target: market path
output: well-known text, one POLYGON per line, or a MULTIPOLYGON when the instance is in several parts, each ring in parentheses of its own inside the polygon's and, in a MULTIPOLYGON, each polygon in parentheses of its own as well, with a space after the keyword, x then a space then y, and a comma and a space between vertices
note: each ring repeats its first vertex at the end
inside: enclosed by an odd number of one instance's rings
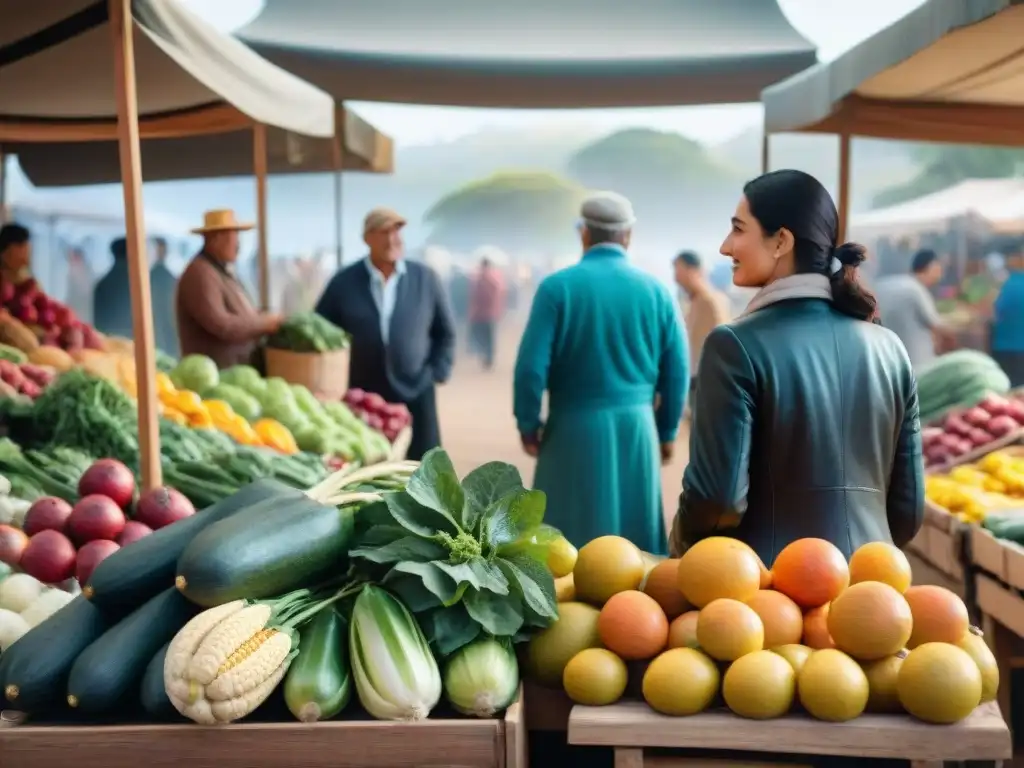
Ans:
MULTIPOLYGON (((461 347, 451 382, 439 389, 439 408, 443 443, 461 476, 484 461, 501 460, 518 466, 527 485, 532 482, 534 461, 522 452, 512 414, 512 375, 515 357, 524 322, 521 316, 508 317, 498 335, 496 363, 492 371, 484 371, 478 361, 465 354, 461 347)), ((662 470, 663 493, 667 521, 671 520, 681 484, 682 473, 688 458, 688 434, 684 425, 678 438, 674 461, 662 470)))

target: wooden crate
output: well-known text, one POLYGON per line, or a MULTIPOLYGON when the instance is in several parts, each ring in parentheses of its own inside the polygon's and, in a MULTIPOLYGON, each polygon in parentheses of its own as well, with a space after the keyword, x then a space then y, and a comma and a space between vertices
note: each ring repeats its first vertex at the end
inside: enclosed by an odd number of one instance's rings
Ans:
POLYGON ((425 768, 434 766, 450 768, 527 768, 528 756, 522 694, 500 719, 432 719, 413 724, 367 720, 330 721, 319 723, 245 723, 215 727, 186 724, 165 725, 49 726, 22 722, 12 713, 5 713, 0 725, 0 764, 5 768, 130 768, 145 764, 146 768, 293 768, 425 768))
POLYGON ((907 545, 908 555, 913 568, 916 559, 918 565, 914 574, 914 584, 936 584, 952 589, 962 596, 965 590, 966 573, 963 552, 963 539, 970 528, 944 509, 926 500, 924 522, 917 536, 907 545), (922 569, 921 561, 928 566, 922 569))

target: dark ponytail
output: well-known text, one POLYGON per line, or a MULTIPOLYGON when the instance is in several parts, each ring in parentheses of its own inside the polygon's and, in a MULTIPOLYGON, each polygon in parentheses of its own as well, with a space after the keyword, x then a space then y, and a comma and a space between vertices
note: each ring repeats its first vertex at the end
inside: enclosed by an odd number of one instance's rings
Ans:
POLYGON ((877 300, 859 280, 859 266, 866 258, 866 248, 854 243, 836 244, 839 226, 837 209, 827 191, 813 176, 798 170, 778 170, 763 175, 747 183, 743 190, 750 210, 766 234, 772 235, 785 228, 793 235, 796 273, 825 275, 830 279, 833 305, 840 312, 862 320, 877 321, 877 300), (834 259, 840 262, 839 270, 834 269, 834 259))
POLYGON ((877 299, 864 285, 859 278, 859 267, 866 259, 866 249, 862 245, 855 243, 844 243, 834 250, 833 255, 840 263, 840 268, 830 274, 833 304, 839 311, 861 320, 874 321, 877 316, 877 299))

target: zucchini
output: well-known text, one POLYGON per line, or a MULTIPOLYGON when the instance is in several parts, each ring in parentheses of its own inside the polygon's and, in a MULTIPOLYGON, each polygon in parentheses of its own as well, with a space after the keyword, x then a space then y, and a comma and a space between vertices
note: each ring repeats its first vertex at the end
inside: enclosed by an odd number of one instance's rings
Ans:
POLYGON ((170 588, 153 598, 105 632, 79 655, 71 669, 67 685, 67 703, 71 707, 88 714, 102 714, 125 702, 129 695, 136 695, 147 666, 161 647, 170 641, 198 610, 174 588, 170 588))
POLYGON ((140 692, 140 700, 143 710, 153 719, 158 721, 179 720, 184 719, 172 704, 166 692, 164 680, 164 664, 170 641, 159 650, 149 663, 143 675, 140 692))
POLYGON ((299 500, 275 503, 272 508, 262 505, 220 521, 204 529, 187 545, 178 562, 175 584, 190 600, 207 609, 238 599, 256 599, 271 598, 343 573, 354 530, 354 510, 351 506, 340 509, 319 503, 299 492, 299 500))
POLYGON ((202 530, 246 508, 267 503, 278 505, 296 498, 305 498, 300 492, 272 480, 260 480, 245 487, 228 497, 188 518, 161 529, 106 558, 93 572, 82 593, 103 610, 119 610, 125 613, 134 610, 159 593, 173 585, 178 558, 191 540, 202 530))
POLYGON ((343 710, 350 700, 352 687, 351 674, 346 652, 347 640, 344 621, 332 604, 318 613, 300 632, 299 653, 289 668, 284 684, 284 698, 290 712, 301 722, 310 722, 331 719, 343 710))
POLYGON ((87 600, 79 596, 28 632, 0 656, 0 685, 2 689, 0 704, 6 703, 10 708, 31 714, 38 713, 63 704, 70 670, 81 653, 107 630, 109 625, 101 611, 87 600))

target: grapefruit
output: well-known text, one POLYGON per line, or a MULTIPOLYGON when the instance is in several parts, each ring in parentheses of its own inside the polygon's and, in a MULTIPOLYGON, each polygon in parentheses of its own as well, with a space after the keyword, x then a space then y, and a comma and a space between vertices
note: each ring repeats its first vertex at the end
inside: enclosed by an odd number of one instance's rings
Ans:
POLYGON ((556 578, 566 577, 572 573, 578 557, 578 550, 563 536, 557 536, 551 543, 548 550, 547 565, 552 574, 556 578))
POLYGON ((911 566, 905 554, 899 549, 891 544, 883 542, 871 542, 861 546, 854 552, 849 561, 850 583, 855 584, 867 581, 874 581, 888 584, 902 594, 911 586, 912 578, 911 566))
POLYGON ((650 663, 643 677, 642 691, 645 701, 655 710, 665 715, 682 716, 698 714, 707 708, 718 692, 720 681, 720 673, 714 662, 701 652, 690 648, 676 648, 665 651, 650 663))
POLYGON ((637 589, 647 571, 641 551, 629 541, 621 537, 608 535, 600 537, 589 542, 580 549, 573 572, 576 593, 579 600, 601 606, 613 595, 624 591, 637 589))
POLYGON ((995 700, 998 694, 999 682, 999 669, 993 653, 977 629, 969 632, 959 644, 959 647, 970 655, 977 665, 982 676, 982 687, 981 702, 983 703, 995 700))
POLYGON ((832 602, 827 613, 827 629, 837 648, 859 660, 870 661, 892 656, 905 647, 911 636, 913 621, 910 607, 902 594, 889 584, 875 581, 863 581, 849 587, 832 602))
POLYGON ((847 563, 841 551, 828 541, 816 538, 805 538, 791 542, 778 555, 772 567, 772 585, 774 589, 785 594, 803 608, 814 608, 834 600, 850 583, 850 575, 847 563))
POLYGON ((764 625, 757 613, 749 606, 736 600, 722 598, 714 601, 703 608, 698 615, 696 635, 700 648, 710 656, 720 661, 733 661, 747 654, 762 650, 764 646, 764 625))
POLYGON ((937 724, 952 724, 968 716, 980 704, 982 693, 982 675, 976 663, 968 653, 957 646, 941 642, 927 642, 913 649, 903 662, 898 675, 897 688, 900 702, 908 713, 926 722, 937 724))
POLYGON ((739 716, 754 719, 767 719, 780 717, 790 710, 794 696, 796 675, 793 668, 786 659, 770 651, 763 650, 745 655, 731 664, 725 674, 723 681, 723 697, 728 708, 739 716))
POLYGON ((563 675, 563 686, 566 693, 572 701, 578 704, 592 706, 603 706, 615 703, 620 699, 626 688, 628 677, 626 663, 609 650, 598 648, 589 648, 578 653, 567 663, 563 675))
POLYGON ((658 602, 668 619, 671 621, 691 608, 679 589, 678 574, 679 559, 667 559, 657 564, 648 574, 641 590, 658 602))
POLYGON ((841 651, 834 649, 816 650, 806 661, 797 679, 797 688, 800 702, 811 715, 820 720, 835 722, 844 722, 860 716, 865 709, 869 696, 869 684, 865 673, 858 663, 841 651))
POLYGON ((580 651, 601 646, 598 625, 600 612, 592 606, 577 602, 560 603, 558 619, 531 639, 527 649, 527 667, 533 677, 542 684, 551 687, 561 687, 565 666, 580 651))
POLYGON ((910 607, 913 618, 913 630, 907 646, 911 649, 926 643, 941 642, 956 645, 960 643, 969 631, 969 619, 965 603, 950 590, 934 585, 911 586, 904 595, 910 607))
POLYGON ((835 644, 829 632, 827 623, 830 606, 826 604, 817 608, 811 609, 804 614, 803 644, 813 649, 821 649, 834 648, 835 644))
POLYGON ((699 647, 696 634, 696 630, 699 612, 694 610, 684 613, 673 620, 669 626, 668 648, 688 647, 693 648, 699 647))
POLYGON ((869 686, 869 695, 866 711, 876 713, 896 713, 902 710, 898 694, 897 683, 899 671, 908 652, 901 650, 899 653, 888 657, 865 663, 863 667, 869 686))
POLYGON ((760 617, 764 626, 764 648, 769 649, 784 645, 800 643, 803 633, 803 615, 799 607, 789 598, 780 592, 772 590, 761 590, 746 602, 760 617))
POLYGON ((800 644, 788 644, 770 649, 775 653, 786 660, 791 666, 798 676, 806 661, 814 651, 810 648, 800 644))
POLYGON ((761 577, 760 561, 751 548, 742 542, 726 537, 709 537, 694 544, 680 559, 678 565, 678 587, 688 602, 701 609, 716 599, 727 598, 743 602, 750 598, 760 589, 761 577))
POLYGON ((665 649, 668 638, 669 625, 661 606, 647 594, 637 591, 624 591, 610 597, 601 610, 598 624, 599 636, 604 646, 625 660, 642 660, 652 658, 665 649))

